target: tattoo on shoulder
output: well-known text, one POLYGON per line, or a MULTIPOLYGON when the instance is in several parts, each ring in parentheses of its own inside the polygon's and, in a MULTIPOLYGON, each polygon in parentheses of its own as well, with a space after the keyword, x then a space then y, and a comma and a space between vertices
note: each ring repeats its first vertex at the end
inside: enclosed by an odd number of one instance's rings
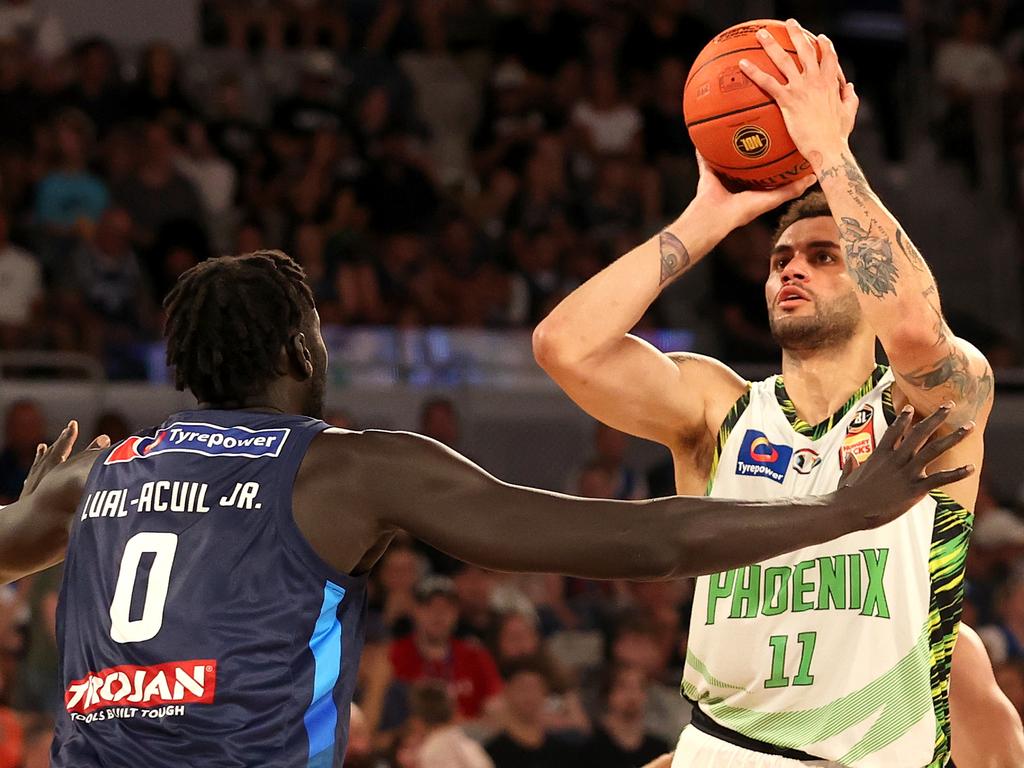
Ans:
POLYGON ((965 352, 953 342, 947 340, 949 353, 936 363, 900 375, 909 383, 924 390, 947 388, 951 397, 963 410, 967 419, 974 418, 991 396, 994 386, 994 379, 991 368, 986 364, 984 371, 980 375, 970 371, 970 362, 965 352))
POLYGON ((842 217, 841 236, 845 243, 846 264, 848 270, 855 278, 860 291, 873 297, 880 298, 888 294, 896 295, 896 282, 899 276, 899 270, 894 260, 891 245, 888 238, 871 234, 870 227, 866 230, 859 221, 850 217, 842 217))
POLYGON ((659 237, 660 259, 660 278, 659 285, 665 284, 690 266, 691 258, 687 249, 680 239, 666 230, 660 233, 659 237))
POLYGON ((914 244, 903 234, 901 229, 897 229, 896 234, 896 243, 914 269, 920 272, 927 272, 927 266, 921 254, 914 244))

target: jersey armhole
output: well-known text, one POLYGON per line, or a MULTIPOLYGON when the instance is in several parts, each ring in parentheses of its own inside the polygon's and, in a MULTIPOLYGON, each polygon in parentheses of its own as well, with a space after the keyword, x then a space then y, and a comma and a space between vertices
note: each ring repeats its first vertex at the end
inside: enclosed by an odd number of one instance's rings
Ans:
POLYGON ((745 390, 732 406, 718 429, 705 495, 710 496, 712 492, 714 482, 723 449, 737 423, 749 405, 752 393, 752 382, 745 381, 745 390))
POLYGON ((285 547, 316 577, 339 586, 347 591, 366 578, 362 575, 354 575, 337 570, 321 558, 299 528, 295 520, 293 510, 293 497, 295 481, 309 446, 315 438, 331 426, 322 422, 299 432, 303 439, 292 446, 289 452, 289 464, 280 477, 278 501, 275 505, 274 523, 285 547))

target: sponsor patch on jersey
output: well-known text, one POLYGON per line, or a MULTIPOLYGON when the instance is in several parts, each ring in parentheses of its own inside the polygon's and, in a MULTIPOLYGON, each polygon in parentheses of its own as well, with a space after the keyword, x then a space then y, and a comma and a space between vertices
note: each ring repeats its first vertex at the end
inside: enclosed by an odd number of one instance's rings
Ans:
POLYGON ((844 466, 848 457, 852 455, 859 463, 863 463, 872 453, 875 447, 875 440, 873 424, 873 406, 865 404, 857 411, 847 427, 846 434, 839 451, 840 469, 844 466))
POLYGON ((856 412, 847 428, 847 434, 860 431, 873 420, 873 406, 866 404, 856 412))
POLYGON ((756 430, 746 430, 740 449, 736 469, 736 475, 765 477, 782 484, 787 472, 793 453, 792 446, 775 445, 769 441, 764 433, 756 430))
POLYGON ((178 704, 212 704, 215 699, 217 660, 205 659, 171 662, 150 666, 123 665, 102 670, 70 683, 65 693, 65 707, 69 714, 85 715, 99 709, 116 706, 130 706, 148 708, 178 704))
POLYGON ((203 423, 189 423, 179 422, 159 430, 151 437, 133 436, 116 446, 103 463, 107 465, 147 458, 164 453, 191 453, 212 457, 273 458, 279 456, 290 432, 288 428, 253 430, 241 426, 227 427, 203 423))
POLYGON ((812 449, 806 448, 795 451, 793 458, 793 468, 799 474, 808 475, 821 464, 821 459, 819 454, 812 449))
POLYGON ((873 431, 869 430, 846 435, 839 452, 839 460, 841 469, 845 465, 847 458, 851 455, 857 459, 858 463, 862 463, 871 456, 875 447, 875 439, 873 431))

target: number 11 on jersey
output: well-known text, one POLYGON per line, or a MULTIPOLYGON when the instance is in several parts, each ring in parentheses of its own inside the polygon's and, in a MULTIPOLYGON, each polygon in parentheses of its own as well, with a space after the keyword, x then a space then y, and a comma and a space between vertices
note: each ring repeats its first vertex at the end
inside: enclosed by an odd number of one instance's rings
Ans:
POLYGON ((769 639, 772 654, 771 671, 771 677, 764 681, 764 688, 779 688, 792 686, 808 686, 813 684, 814 676, 810 674, 810 667, 816 643, 816 632, 802 632, 797 635, 797 640, 801 645, 801 652, 799 666, 796 675, 790 683, 790 678, 784 675, 787 649, 789 637, 785 635, 773 635, 769 639))

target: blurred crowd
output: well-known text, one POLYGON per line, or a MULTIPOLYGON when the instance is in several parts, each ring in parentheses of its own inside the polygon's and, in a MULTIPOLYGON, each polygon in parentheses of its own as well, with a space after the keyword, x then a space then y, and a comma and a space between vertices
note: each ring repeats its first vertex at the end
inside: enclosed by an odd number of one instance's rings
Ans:
MULTIPOLYGON (((681 88, 691 61, 716 28, 684 0, 350 0, 277 0, 258 3, 212 0, 202 3, 201 38, 186 53, 159 42, 131 51, 102 38, 68 40, 59 18, 28 0, 1 0, 0 5, 0 107, 9 118, 0 129, 0 348, 86 352, 99 358, 113 379, 145 376, 143 346, 159 338, 162 297, 180 272, 212 254, 281 247, 304 264, 326 323, 414 326, 530 327, 570 290, 681 211, 695 187, 696 165, 681 113, 681 88)), ((976 185, 999 189, 999 206, 1018 206, 1024 170, 1024 14, 1021 2, 906 4, 896 3, 822 3, 776 2, 776 17, 792 14, 833 35, 883 142, 886 179, 906 184, 908 132, 906 82, 923 60, 930 85, 928 130, 938 153, 976 185)), ((687 314, 668 293, 642 322, 670 328, 699 318, 711 324, 724 355, 766 360, 776 354, 765 334, 760 287, 766 225, 755 224, 723 247, 733 258, 714 259, 708 301, 687 314)))
MULTIPOLYGON (((204 2, 201 39, 186 55, 161 42, 127 51, 104 39, 67 40, 60 19, 26 0, 0 2, 0 193, 0 349, 85 352, 100 359, 112 379, 145 376, 145 346, 160 337, 161 298, 182 270, 213 254, 282 247, 306 267, 325 323, 410 326, 531 327, 566 293, 682 211, 696 183, 696 167, 681 113, 681 89, 689 64, 717 28, 683 0, 269 0, 204 2)), ((692 583, 594 583, 554 576, 517 577, 480 571, 408 540, 393 544, 376 571, 348 763, 357 768, 640 766, 669 748, 688 719, 688 704, 678 695, 692 583)), ((931 89, 924 140, 978 191, 995 190, 998 205, 1024 214, 1024 2, 977 3, 823 2, 776 2, 776 17, 795 16, 834 37, 879 136, 886 184, 908 184, 908 120, 896 89, 922 61, 931 89)), ((60 708, 54 626, 59 568, 0 590, 0 768, 45 766, 54 712, 60 708)), ((982 631, 1004 690, 1024 715, 1024 497, 996 501, 983 485, 970 559, 966 619, 982 631)), ((718 353, 729 360, 778 360, 767 330, 762 285, 771 224, 755 222, 724 240, 706 275, 712 300, 694 310, 713 325, 718 353)), ((594 498, 641 498, 672 493, 671 468, 629 466, 624 435, 595 425, 592 452, 567 473, 563 490, 594 498)), ((23 400, 8 407, 0 462, 0 504, 15 499, 47 423, 37 404, 23 400)), ((456 404, 441 397, 424 405, 417 430, 459 449, 461 433, 456 404)), ((987 329, 954 324, 1002 366, 1017 360, 987 329)), ((642 323, 667 328, 685 321, 669 291, 642 323)), ((111 411, 93 429, 120 440, 136 426, 111 411)), ((348 413, 328 416, 338 426, 358 426, 348 413)))
MULTIPOLYGON (((512 575, 482 571, 410 539, 397 539, 378 563, 371 578, 366 648, 361 662, 347 765, 351 768, 563 768, 572 764, 603 768, 638 768, 672 748, 691 710, 679 693, 693 585, 689 579, 670 582, 593 582, 554 575, 512 575)), ((59 567, 0 589, 0 768, 43 768, 54 715, 64 704, 56 670, 55 614, 60 578, 59 567)), ((1024 516, 1024 491, 1005 505, 994 499, 983 481, 969 558, 964 620, 979 629, 994 663, 996 678, 1018 711, 1024 716, 1024 516)), ((629 499, 672 494, 670 466, 637 467, 627 461, 628 436, 595 423, 591 449, 567 472, 564 490, 587 497, 629 499)), ((40 407, 28 400, 12 404, 6 412, 6 441, 0 454, 0 503, 16 499, 38 442, 46 438, 40 407)), ((456 403, 441 396, 423 402, 418 423, 407 426, 463 451, 465 436, 456 403)), ((91 431, 122 439, 131 428, 116 412, 102 414, 91 431)), ((351 413, 335 410, 326 419, 337 427, 360 428, 351 413)))

